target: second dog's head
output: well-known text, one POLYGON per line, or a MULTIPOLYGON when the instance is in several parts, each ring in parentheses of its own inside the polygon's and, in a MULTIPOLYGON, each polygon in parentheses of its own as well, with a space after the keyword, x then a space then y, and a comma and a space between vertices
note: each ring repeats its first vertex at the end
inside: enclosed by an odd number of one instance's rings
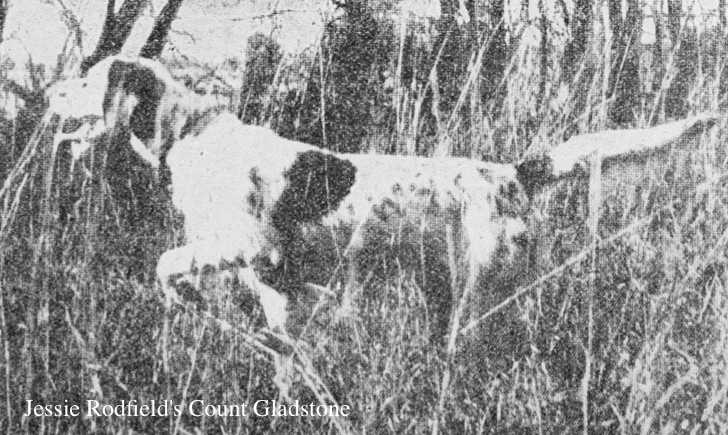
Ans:
POLYGON ((156 167, 172 143, 183 135, 185 128, 189 129, 188 116, 195 97, 173 78, 167 69, 158 62, 149 59, 114 56, 103 60, 91 68, 85 77, 70 79, 58 83, 48 90, 49 109, 64 118, 64 137, 69 140, 89 142, 105 134, 115 137, 128 137, 129 143, 140 157, 156 167))

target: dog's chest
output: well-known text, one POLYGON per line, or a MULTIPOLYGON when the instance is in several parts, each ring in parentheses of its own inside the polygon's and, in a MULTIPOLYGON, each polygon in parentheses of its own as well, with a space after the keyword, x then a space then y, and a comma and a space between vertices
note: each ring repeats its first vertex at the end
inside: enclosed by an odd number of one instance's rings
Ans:
POLYGON ((246 156, 233 147, 210 141, 198 141, 183 149, 185 143, 181 143, 169 153, 168 163, 171 174, 173 204, 185 217, 185 231, 188 239, 206 239, 227 237, 260 238, 266 231, 265 222, 271 202, 272 191, 280 191, 281 178, 271 175, 280 172, 281 168, 266 168, 266 162, 260 161, 259 156, 253 155, 246 156))

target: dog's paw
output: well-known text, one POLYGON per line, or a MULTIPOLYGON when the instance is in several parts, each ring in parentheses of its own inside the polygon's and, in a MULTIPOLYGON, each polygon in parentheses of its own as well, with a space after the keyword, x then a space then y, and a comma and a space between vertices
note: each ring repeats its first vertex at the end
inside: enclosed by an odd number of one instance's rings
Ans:
POLYGON ((287 306, 287 297, 276 292, 265 291, 260 294, 260 302, 264 312, 268 326, 273 332, 285 334, 286 330, 286 325, 288 317, 287 306))
POLYGON ((206 268, 211 268, 215 270, 218 270, 223 262, 226 258, 222 254, 220 245, 217 243, 202 242, 195 245, 192 261, 194 269, 198 271, 206 270, 206 268))
POLYGON ((164 252, 157 262, 156 272, 157 276, 163 286, 171 286, 175 285, 176 281, 186 274, 190 273, 195 262, 195 258, 194 251, 187 245, 164 252))

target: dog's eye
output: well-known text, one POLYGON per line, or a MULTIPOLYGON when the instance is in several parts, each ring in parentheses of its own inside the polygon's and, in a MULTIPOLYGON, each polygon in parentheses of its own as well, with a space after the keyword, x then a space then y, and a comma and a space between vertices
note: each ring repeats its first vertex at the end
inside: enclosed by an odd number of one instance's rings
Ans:
POLYGON ((87 87, 87 83, 83 83, 82 86, 82 88, 86 88, 87 87))

